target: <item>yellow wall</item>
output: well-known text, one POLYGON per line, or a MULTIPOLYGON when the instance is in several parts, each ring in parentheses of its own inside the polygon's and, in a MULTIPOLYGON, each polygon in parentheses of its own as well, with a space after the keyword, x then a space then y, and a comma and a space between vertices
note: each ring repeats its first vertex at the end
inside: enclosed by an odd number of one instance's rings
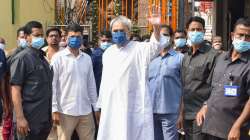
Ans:
POLYGON ((44 30, 50 25, 54 24, 55 14, 55 0, 14 0, 15 8, 15 22, 16 23, 12 24, 11 7, 11 1, 13 0, 0 0, 0 36, 5 38, 7 42, 7 50, 16 46, 16 32, 18 28, 24 25, 29 21, 33 20, 37 20, 43 24, 44 30))

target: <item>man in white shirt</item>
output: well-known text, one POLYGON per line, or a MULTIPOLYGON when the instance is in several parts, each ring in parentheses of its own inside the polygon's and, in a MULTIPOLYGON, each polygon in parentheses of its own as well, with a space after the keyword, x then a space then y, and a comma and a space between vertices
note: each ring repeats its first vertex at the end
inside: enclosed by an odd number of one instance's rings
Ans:
POLYGON ((75 128, 80 139, 81 140, 94 140, 95 129, 91 106, 93 106, 95 112, 97 110, 95 106, 97 99, 96 87, 95 82, 92 65, 91 58, 86 54, 79 51, 82 41, 82 28, 77 24, 72 24, 67 27, 68 33, 67 40, 68 44, 67 48, 59 52, 52 57, 51 64, 54 72, 53 83, 53 92, 52 107, 53 117, 54 123, 58 125, 57 129, 58 133, 58 140, 70 140, 72 134, 75 128))
POLYGON ((148 90, 147 71, 150 61, 160 53, 159 41, 160 39, 159 22, 156 22, 154 26, 154 32, 150 42, 146 42, 128 41, 129 33, 131 30, 132 23, 129 19, 123 16, 118 16, 111 21, 112 40, 115 44, 108 48, 103 55, 103 70, 98 102, 97 106, 101 108, 101 116, 98 133, 97 140, 153 140, 154 138, 152 106, 148 90))

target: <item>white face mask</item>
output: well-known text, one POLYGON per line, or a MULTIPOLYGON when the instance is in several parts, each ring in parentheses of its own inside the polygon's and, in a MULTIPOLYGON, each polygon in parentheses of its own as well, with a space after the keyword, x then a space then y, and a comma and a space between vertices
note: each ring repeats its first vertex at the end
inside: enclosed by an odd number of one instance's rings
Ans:
POLYGON ((67 43, 65 42, 61 42, 63 41, 59 42, 59 47, 65 48, 67 45, 67 43))
POLYGON ((170 46, 170 37, 168 36, 161 35, 160 40, 160 46, 162 46, 162 48, 166 48, 170 46))
POLYGON ((0 49, 4 50, 6 46, 5 45, 5 44, 0 43, 0 49))

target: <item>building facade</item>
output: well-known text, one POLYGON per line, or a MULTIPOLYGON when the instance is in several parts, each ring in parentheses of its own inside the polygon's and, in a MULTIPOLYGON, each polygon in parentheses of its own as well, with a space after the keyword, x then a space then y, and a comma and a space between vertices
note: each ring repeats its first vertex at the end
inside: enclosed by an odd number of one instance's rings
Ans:
POLYGON ((24 25, 29 21, 34 20, 40 21, 43 25, 45 30, 48 26, 49 25, 54 24, 55 20, 55 0, 2 0, 0 6, 1 11, 0 14, 1 19, 0 22, 0 36, 4 38, 6 38, 5 39, 7 43, 7 48, 5 49, 10 49, 16 47, 16 32, 18 28, 24 25))

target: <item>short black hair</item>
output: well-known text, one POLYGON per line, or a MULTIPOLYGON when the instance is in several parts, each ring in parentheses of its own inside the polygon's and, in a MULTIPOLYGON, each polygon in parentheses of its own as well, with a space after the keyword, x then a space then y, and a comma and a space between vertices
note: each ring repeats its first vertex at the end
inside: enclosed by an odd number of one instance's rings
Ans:
POLYGON ((22 30, 23 31, 25 35, 26 34, 27 34, 26 28, 23 26, 24 27, 20 27, 17 31, 17 38, 22 30))
POLYGON ((105 36, 108 38, 112 38, 112 35, 110 31, 104 31, 100 33, 100 37, 105 36))
POLYGON ((33 28, 37 28, 42 29, 43 27, 41 23, 37 21, 29 21, 25 26, 26 30, 28 35, 32 34, 32 30, 33 28))
POLYGON ((205 28, 205 20, 203 18, 196 16, 189 18, 188 22, 186 24, 186 29, 188 29, 190 24, 193 22, 198 22, 202 24, 204 30, 205 28))
POLYGON ((236 27, 236 26, 241 25, 243 25, 247 27, 250 27, 250 18, 248 17, 242 17, 244 18, 239 18, 236 22, 234 26, 234 31, 236 27))
POLYGON ((186 36, 186 31, 181 29, 177 29, 174 33, 184 33, 186 36))
POLYGON ((58 33, 61 38, 61 33, 62 33, 60 29, 56 27, 52 27, 48 29, 47 29, 46 33, 46 37, 48 37, 50 33, 50 32, 54 31, 58 32, 58 33))
POLYGON ((162 24, 161 26, 161 30, 163 28, 167 28, 171 37, 173 35, 173 31, 172 27, 168 25, 162 24))
POLYGON ((83 31, 83 30, 81 26, 80 25, 76 23, 71 23, 73 24, 69 24, 66 29, 67 33, 71 31, 76 32, 81 32, 82 35, 83 31))

